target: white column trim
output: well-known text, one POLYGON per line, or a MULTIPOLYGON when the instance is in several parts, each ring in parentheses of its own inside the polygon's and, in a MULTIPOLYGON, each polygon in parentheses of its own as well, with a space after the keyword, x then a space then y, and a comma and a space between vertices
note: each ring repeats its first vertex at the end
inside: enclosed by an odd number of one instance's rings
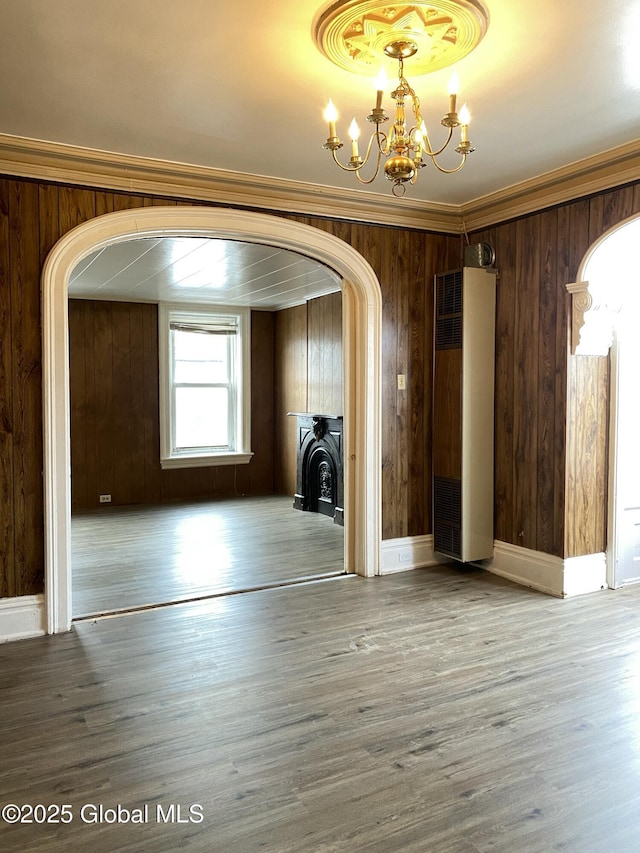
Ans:
POLYGON ((568 597, 609 589, 607 578, 607 561, 605 552, 592 554, 564 559, 564 580, 563 593, 564 597, 568 597))
POLYGON ((42 275, 45 521, 45 592, 48 633, 67 631, 71 626, 70 486, 68 335, 67 291, 70 275, 77 262, 100 247, 138 237, 182 236, 207 236, 261 243, 300 252, 332 267, 343 279, 343 290, 348 308, 344 331, 345 349, 345 421, 351 425, 345 438, 345 494, 354 498, 345 505, 345 562, 347 571, 371 577, 379 572, 381 525, 380 366, 381 313, 381 290, 374 272, 364 258, 348 244, 316 228, 265 214, 217 208, 181 207, 135 208, 97 217, 68 232, 54 247, 45 263, 42 275))

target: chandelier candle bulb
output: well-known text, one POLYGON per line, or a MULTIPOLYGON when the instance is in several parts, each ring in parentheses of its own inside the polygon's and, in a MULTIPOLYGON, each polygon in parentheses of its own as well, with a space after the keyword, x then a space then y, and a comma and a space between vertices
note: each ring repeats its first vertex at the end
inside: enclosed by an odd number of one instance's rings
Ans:
POLYGON ((461 142, 468 142, 468 125, 470 121, 470 114, 466 104, 464 104, 461 110, 459 116, 461 124, 461 142))
POLYGON ((383 67, 381 69, 374 81, 376 92, 376 102, 375 109, 379 111, 382 107, 382 98, 388 83, 388 80, 383 67))
POLYGON ((352 159, 359 160, 358 141, 360 135, 360 131, 355 119, 355 117, 351 123, 349 129, 349 134, 352 144, 352 159))
POLYGON ((449 81, 448 87, 449 101, 449 113, 454 114, 456 111, 456 106, 457 94, 459 90, 459 79, 457 73, 453 72, 449 81))
POLYGON ((337 111, 331 99, 330 99, 324 112, 324 118, 329 124, 329 138, 336 138, 336 121, 338 116, 337 111))
POLYGON ((421 164, 422 156, 422 148, 424 144, 424 140, 422 131, 421 127, 416 130, 414 138, 415 140, 415 161, 421 164))

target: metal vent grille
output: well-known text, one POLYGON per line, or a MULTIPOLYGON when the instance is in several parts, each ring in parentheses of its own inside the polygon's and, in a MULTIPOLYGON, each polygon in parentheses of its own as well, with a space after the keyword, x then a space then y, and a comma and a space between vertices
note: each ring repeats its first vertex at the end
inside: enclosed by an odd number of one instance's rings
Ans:
POLYGON ((442 522, 436 521, 434 525, 434 552, 457 559, 462 559, 461 534, 461 530, 450 526, 442 522))
POLYGON ((458 559, 462 558, 461 525, 462 521, 462 484, 460 480, 434 476, 433 485, 434 544, 435 551, 458 559))
POLYGON ((436 276, 436 301, 435 346, 436 350, 458 348, 462 347, 462 290, 463 274, 461 270, 436 276))

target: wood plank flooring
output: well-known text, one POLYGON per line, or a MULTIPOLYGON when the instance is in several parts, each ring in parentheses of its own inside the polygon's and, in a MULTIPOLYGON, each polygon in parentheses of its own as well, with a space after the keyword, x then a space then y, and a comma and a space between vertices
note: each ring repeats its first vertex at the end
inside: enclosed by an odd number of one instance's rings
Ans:
POLYGON ((269 496, 152 507, 108 507, 96 512, 80 513, 72 517, 72 563, 73 613, 75 617, 259 588, 313 576, 340 573, 344 570, 344 530, 327 516, 293 510, 291 497, 269 496))
POLYGON ((482 572, 444 566, 367 580, 348 577, 76 623, 72 633, 0 646, 0 721, 2 728, 0 803, 71 804, 74 818, 68 825, 0 825, 2 851, 162 853, 184 850, 206 853, 395 853, 549 853, 637 853, 640 841, 640 586, 562 601, 532 592, 482 572), (82 823, 85 804, 150 810, 147 824, 82 823), (192 804, 202 805, 202 823, 159 823, 157 806, 180 805, 183 820, 192 804))

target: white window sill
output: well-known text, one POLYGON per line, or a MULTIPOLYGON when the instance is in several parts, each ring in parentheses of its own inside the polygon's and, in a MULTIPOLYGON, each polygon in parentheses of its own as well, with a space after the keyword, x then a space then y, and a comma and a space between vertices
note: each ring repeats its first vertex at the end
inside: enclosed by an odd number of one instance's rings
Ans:
POLYGON ((218 466, 245 464, 249 463, 253 455, 250 451, 241 453, 227 453, 204 455, 200 454, 196 455, 183 455, 160 459, 162 469, 169 469, 218 466))

